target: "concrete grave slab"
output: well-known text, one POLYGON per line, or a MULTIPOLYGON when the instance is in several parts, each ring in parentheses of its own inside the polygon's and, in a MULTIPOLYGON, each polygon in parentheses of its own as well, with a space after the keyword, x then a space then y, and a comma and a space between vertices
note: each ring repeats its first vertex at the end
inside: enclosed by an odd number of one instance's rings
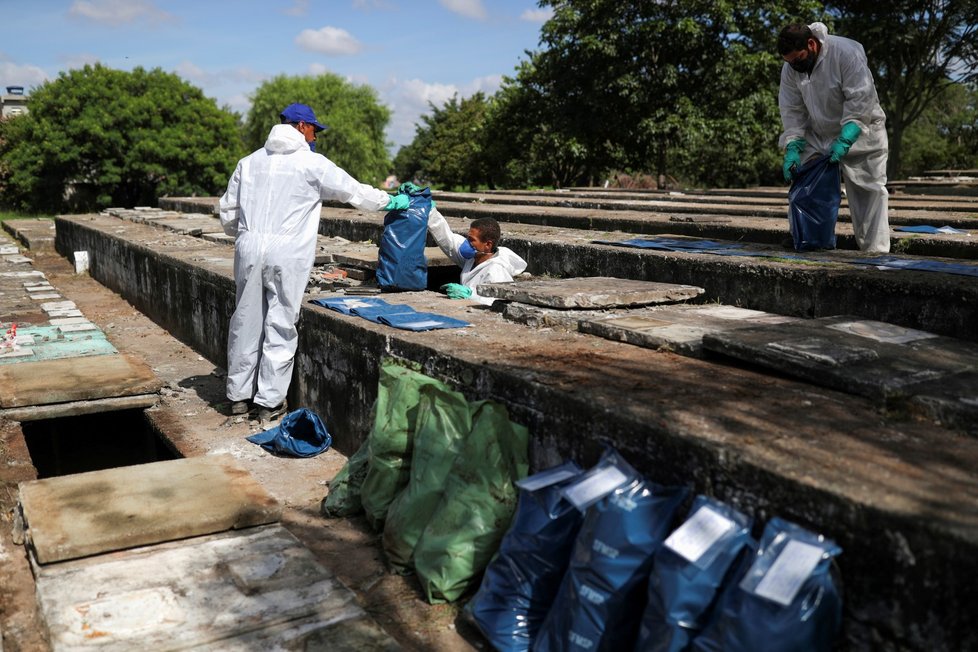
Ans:
POLYGON ((922 384, 914 388, 914 395, 910 401, 915 409, 943 425, 961 430, 974 437, 978 437, 978 372, 970 371, 922 384))
POLYGON ((25 287, 25 289, 29 294, 38 293, 43 293, 52 291, 56 288, 49 284, 45 283, 25 287))
POLYGON ((161 383, 145 363, 131 356, 121 354, 36 361, 0 366, 0 408, 8 408, 106 398, 159 392, 161 383))
POLYGON ((703 288, 692 286, 607 277, 581 277, 561 279, 540 279, 510 283, 483 284, 478 287, 479 295, 547 307, 567 309, 582 308, 609 308, 677 302, 695 298, 704 292, 703 288))
POLYGON ((280 525, 270 525, 241 532, 225 533, 40 568, 37 583, 38 601, 54 652, 94 647, 104 651, 155 650, 396 650, 397 645, 366 618, 353 593, 318 563, 308 550, 280 525))
POLYGON ((82 317, 83 313, 79 310, 75 309, 65 309, 61 310, 50 310, 46 313, 52 318, 61 318, 82 317))
POLYGON ((41 304, 41 308, 46 311, 59 310, 73 309, 77 308, 76 304, 72 301, 64 300, 66 301, 50 302, 41 304))
POLYGON ((910 396, 917 393, 915 385, 978 369, 978 346, 972 343, 880 322, 845 316, 837 316, 784 324, 769 325, 712 334, 704 337, 704 346, 710 350, 787 373, 814 383, 881 400, 910 396))
POLYGON ((31 263, 32 259, 18 254, 16 255, 8 255, 2 256, 3 260, 8 263, 17 264, 31 263))
POLYGON ((75 324, 81 324, 90 323, 88 319, 81 316, 77 316, 73 317, 63 317, 50 319, 50 324, 56 326, 75 324))
POLYGON ((63 297, 59 293, 53 292, 43 292, 36 294, 30 294, 31 298, 35 300, 45 300, 58 299, 63 297))
POLYGON ((45 276, 43 272, 39 271, 21 271, 17 272, 0 272, 0 277, 7 278, 26 278, 31 277, 44 278, 45 276))
POLYGON ((208 241, 223 244, 228 244, 233 245, 236 239, 235 236, 231 236, 221 232, 217 232, 213 233, 203 233, 201 236, 202 239, 208 241))
POLYGON ((20 253, 19 247, 12 245, 4 245, 0 247, 0 255, 16 255, 20 253))
MULTIPOLYGON (((352 248, 345 248, 341 250, 333 250, 331 254, 332 260, 326 262, 330 262, 370 270, 376 270, 378 262, 379 248, 375 246, 355 246, 352 248)), ((428 267, 455 267, 454 263, 437 247, 425 247, 424 254, 428 262, 428 267)))
POLYGON ((19 347, 15 349, 6 349, 0 348, 0 361, 15 360, 34 356, 34 352, 32 347, 19 347))
POLYGON ((276 522, 281 514, 281 506, 252 476, 227 455, 213 455, 130 466, 20 483, 20 498, 31 547, 38 564, 46 564, 135 547, 276 522))

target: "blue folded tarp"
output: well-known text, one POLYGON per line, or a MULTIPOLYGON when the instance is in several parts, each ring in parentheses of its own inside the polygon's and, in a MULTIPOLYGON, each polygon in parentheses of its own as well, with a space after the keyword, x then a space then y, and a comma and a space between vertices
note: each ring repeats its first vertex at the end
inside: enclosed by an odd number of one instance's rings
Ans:
POLYGON ((949 226, 937 227, 926 225, 917 225, 913 226, 902 226, 894 227, 894 230, 904 232, 931 234, 965 234, 967 231, 957 229, 949 226))
POLYGON ((379 319, 383 316, 401 314, 416 314, 416 311, 410 306, 402 304, 387 304, 380 306, 369 306, 353 308, 351 314, 368 320, 374 323, 384 323, 379 319))
POLYGON ((346 315, 351 315, 353 309, 358 308, 377 307, 391 305, 382 299, 373 297, 331 297, 312 300, 312 303, 331 309, 346 315))
POLYGON ((462 320, 427 312, 417 312, 413 310, 409 312, 383 312, 378 314, 378 322, 398 329, 416 331, 416 332, 440 329, 460 328, 472 325, 462 320))
POLYGON ((802 259, 802 257, 775 251, 763 251, 742 249, 743 245, 736 243, 726 243, 707 240, 664 238, 634 238, 629 240, 619 241, 596 240, 592 243, 635 248, 650 249, 686 253, 706 253, 718 255, 754 257, 770 257, 794 259, 802 259))
POLYGON ((907 269, 919 271, 927 271, 961 275, 978 276, 978 265, 971 265, 931 260, 914 260, 889 256, 883 256, 876 258, 860 259, 849 261, 855 264, 882 266, 897 269, 907 269))
POLYGON ((267 451, 276 455, 288 457, 312 457, 326 451, 333 441, 325 426, 317 414, 306 408, 302 408, 286 415, 278 425, 266 431, 247 437, 248 441, 259 445, 267 451))

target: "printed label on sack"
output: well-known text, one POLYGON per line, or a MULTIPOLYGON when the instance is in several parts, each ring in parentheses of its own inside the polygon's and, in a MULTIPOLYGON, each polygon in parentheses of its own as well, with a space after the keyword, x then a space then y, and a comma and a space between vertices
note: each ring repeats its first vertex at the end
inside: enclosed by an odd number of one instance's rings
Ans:
POLYGON ((373 307, 375 304, 365 301, 361 299, 344 299, 340 302, 346 307, 351 309, 358 308, 369 307, 373 307))
POLYGON ((733 521, 718 513, 707 506, 703 506, 670 535, 664 542, 664 546, 694 564, 722 537, 734 529, 736 525, 733 521))
POLYGON ((515 483, 518 488, 531 492, 547 487, 551 486, 581 473, 571 468, 559 468, 549 469, 520 480, 515 483))
POLYGON ((824 554, 823 549, 814 545, 792 540, 787 543, 784 548, 753 591, 757 595, 786 606, 790 605, 805 581, 811 574, 824 554))
POLYGON ((589 587, 584 583, 580 588, 580 593, 581 597, 594 604, 599 605, 604 603, 607 599, 605 595, 598 591, 589 587))
POLYGON ((581 509, 613 491, 628 479, 626 475, 616 467, 609 466, 566 488, 562 494, 577 508, 581 509))
POLYGON ((569 633, 569 640, 572 645, 588 650, 592 648, 594 644, 592 640, 578 634, 571 630, 569 633))

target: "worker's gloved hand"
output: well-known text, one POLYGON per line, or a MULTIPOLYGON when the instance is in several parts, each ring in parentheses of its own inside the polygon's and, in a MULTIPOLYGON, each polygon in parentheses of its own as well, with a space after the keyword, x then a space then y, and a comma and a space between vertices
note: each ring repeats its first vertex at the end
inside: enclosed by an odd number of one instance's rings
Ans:
POLYGON ((409 195, 401 194, 391 196, 387 205, 382 210, 386 211, 395 210, 404 210, 410 208, 410 200, 409 195))
POLYGON ((861 134, 861 128, 853 122, 847 122, 842 128, 840 135, 834 142, 831 147, 830 162, 837 163, 848 154, 849 150, 861 134))
POLYGON ((449 283, 441 286, 441 289, 446 292, 447 296, 451 299, 467 299, 471 297, 472 293, 472 289, 464 285, 453 283, 449 283))
POLYGON ((792 181, 795 172, 801 163, 801 155, 807 145, 806 141, 802 139, 797 139, 788 143, 786 147, 783 163, 783 174, 786 182, 792 181))
POLYGON ((407 194, 411 194, 419 192, 424 189, 417 185, 412 182, 403 182, 398 188, 399 193, 407 194))

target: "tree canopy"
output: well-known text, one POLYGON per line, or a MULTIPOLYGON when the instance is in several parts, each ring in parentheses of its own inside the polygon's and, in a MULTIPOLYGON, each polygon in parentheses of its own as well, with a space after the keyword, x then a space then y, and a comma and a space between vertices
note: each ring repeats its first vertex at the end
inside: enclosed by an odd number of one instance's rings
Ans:
POLYGON ((33 212, 59 212, 85 210, 102 207, 152 204, 162 195, 220 194, 223 190, 242 150, 236 116, 217 107, 215 101, 204 96, 201 90, 162 69, 122 71, 96 65, 61 73, 57 79, 41 85, 32 92, 29 113, 4 121, 0 129, 0 187, 5 204, 33 212))
POLYGON ((255 93, 244 123, 244 136, 247 147, 252 150, 262 147, 272 126, 280 122, 279 114, 288 105, 296 102, 306 104, 312 108, 319 122, 328 127, 317 137, 317 150, 357 179, 365 183, 379 184, 389 172, 390 162, 385 145, 384 133, 390 118, 390 110, 379 102, 376 92, 372 87, 355 85, 334 74, 327 73, 317 76, 278 76, 260 85, 255 93))

